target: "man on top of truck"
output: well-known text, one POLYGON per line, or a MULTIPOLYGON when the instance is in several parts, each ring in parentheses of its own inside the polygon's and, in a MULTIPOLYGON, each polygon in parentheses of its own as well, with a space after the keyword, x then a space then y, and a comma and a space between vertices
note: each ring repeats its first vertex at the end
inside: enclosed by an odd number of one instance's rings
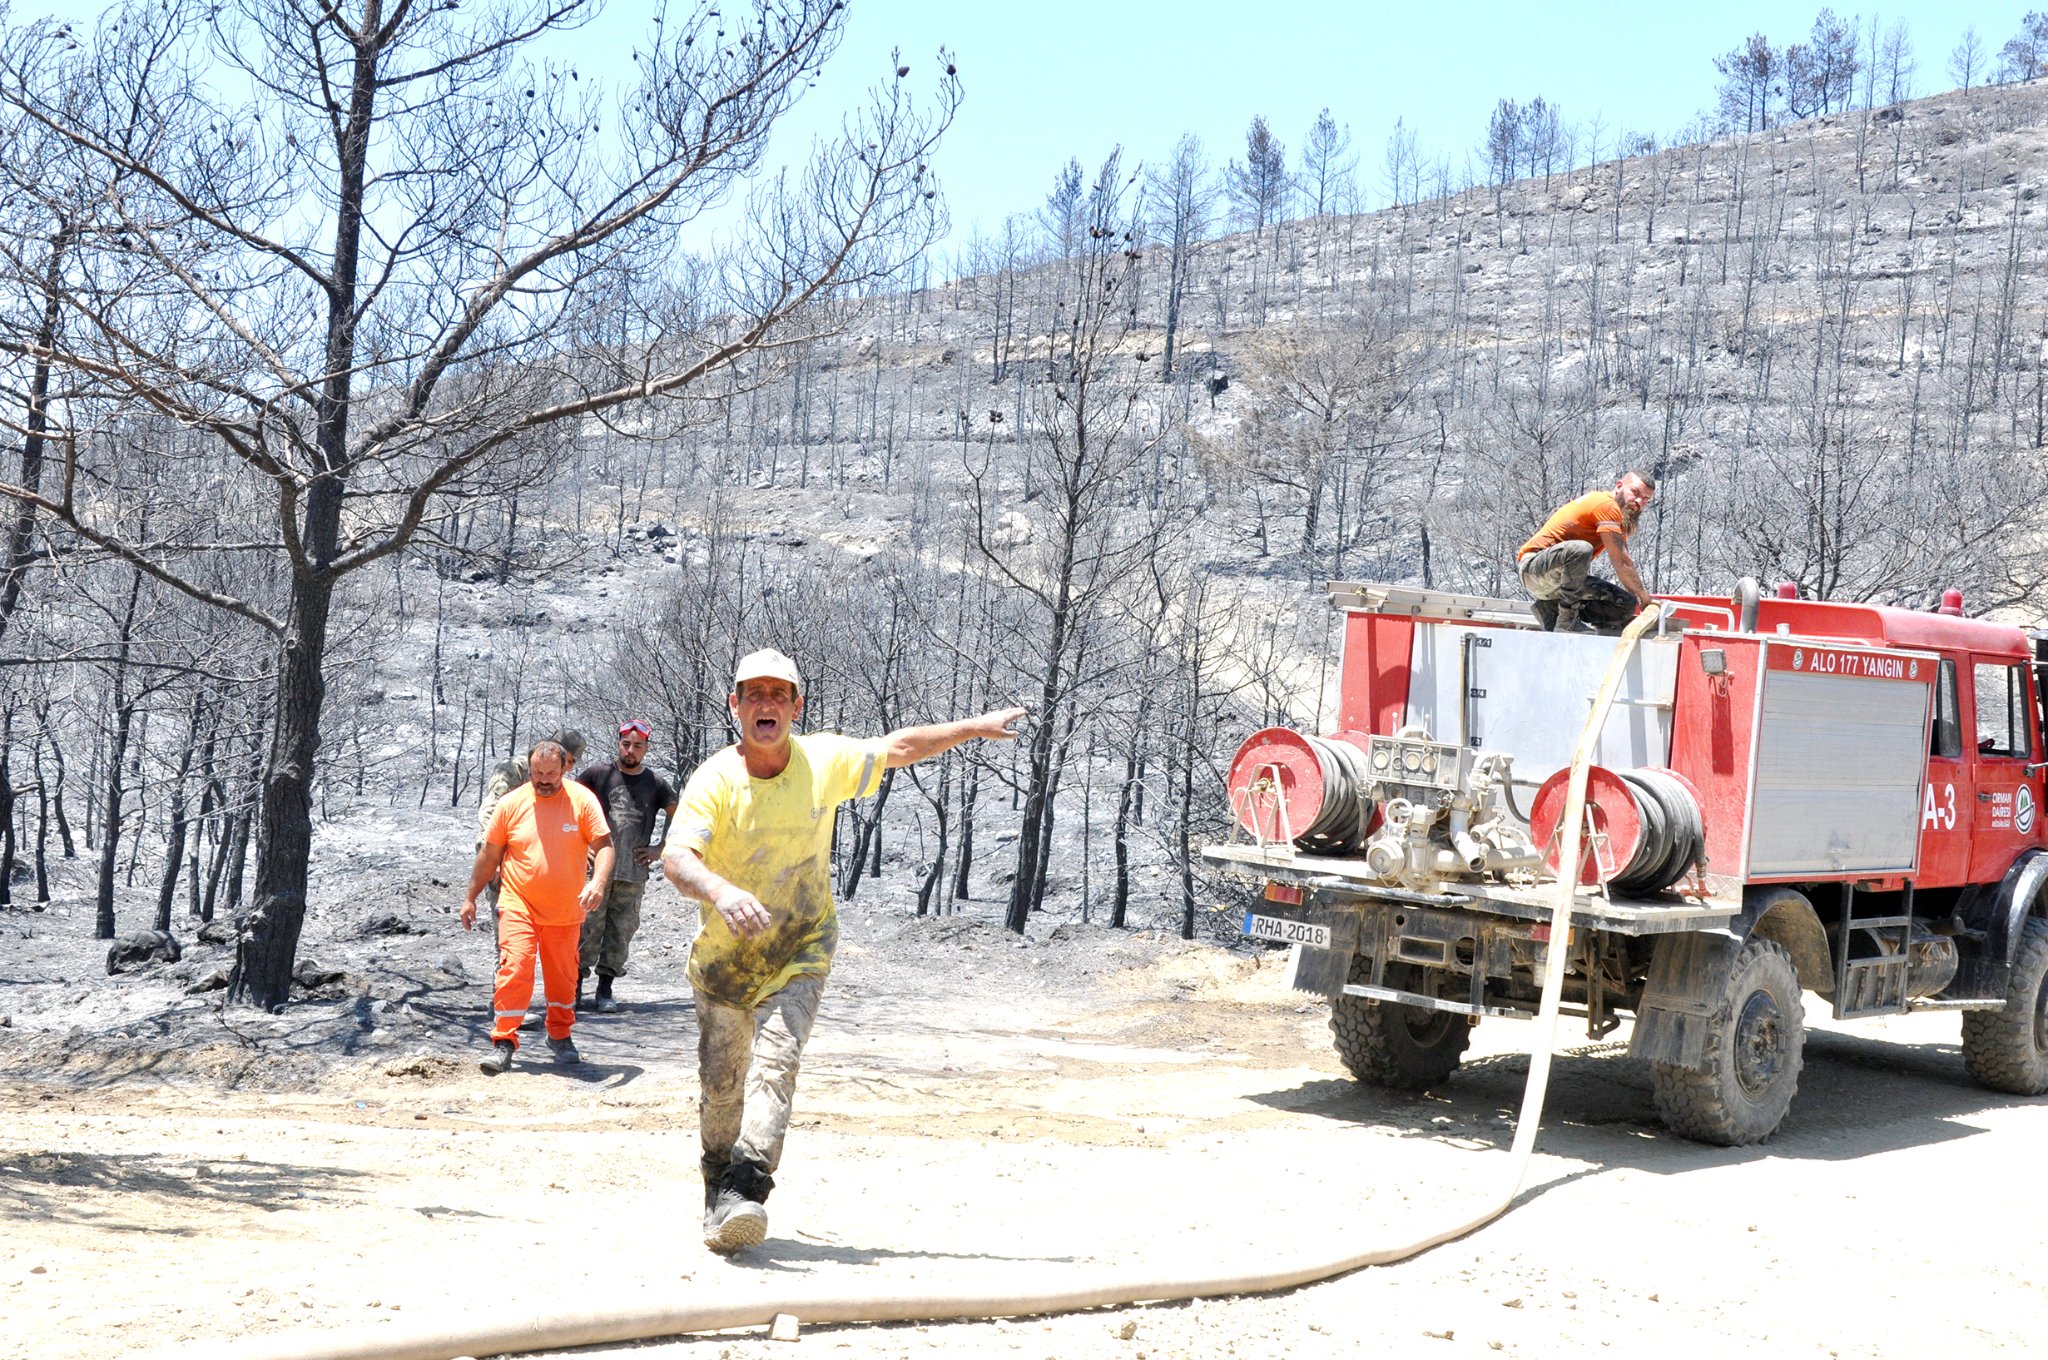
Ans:
POLYGON ((1559 507, 1517 552, 1519 578, 1530 595, 1536 615, 1546 631, 1618 630, 1651 602, 1626 545, 1656 488, 1652 477, 1632 469, 1619 478, 1612 492, 1594 490, 1559 507), (1591 574, 1592 561, 1604 551, 1610 558, 1620 585, 1591 574))

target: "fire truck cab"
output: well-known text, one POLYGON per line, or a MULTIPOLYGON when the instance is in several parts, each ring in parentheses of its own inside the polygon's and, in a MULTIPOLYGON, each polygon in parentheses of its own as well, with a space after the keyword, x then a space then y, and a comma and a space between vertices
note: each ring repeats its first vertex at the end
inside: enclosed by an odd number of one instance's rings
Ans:
MULTIPOLYGON (((1764 595, 1747 581, 1731 597, 1661 597, 1662 621, 1630 654, 1620 693, 1598 733, 1565 979, 1566 1008, 1600 1038, 1631 1017, 1630 1053, 1650 1061, 1659 1116, 1677 1133, 1730 1146, 1766 1139, 1787 1116, 1801 1072, 1805 992, 1847 1018, 1941 1008, 1961 1012, 1964 1065, 1985 1086, 2028 1096, 2048 1091, 2048 872, 2040 660, 2019 627, 1966 617, 1952 591, 1939 613, 1764 595)), ((1337 1052, 1356 1077, 1369 1083, 1418 1090, 1448 1079, 1482 1018, 1534 1015, 1545 965, 1567 770, 1618 643, 1609 636, 1542 632, 1526 604, 1391 585, 1334 583, 1331 602, 1345 617, 1336 730, 1321 736, 1267 728, 1243 744, 1229 774, 1236 839, 1204 853, 1264 886, 1245 933, 1290 944, 1292 985, 1329 998, 1337 1052)))

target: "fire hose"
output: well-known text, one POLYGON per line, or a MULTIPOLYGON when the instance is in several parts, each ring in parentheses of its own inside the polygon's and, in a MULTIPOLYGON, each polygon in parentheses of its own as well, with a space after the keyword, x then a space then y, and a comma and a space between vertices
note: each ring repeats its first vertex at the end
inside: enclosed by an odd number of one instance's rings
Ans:
POLYGON ((1622 633, 1573 756, 1560 835, 1559 866, 1542 990, 1522 1105, 1499 1193, 1469 1217, 1408 1243, 1370 1248, 1330 1259, 1300 1260, 1248 1274, 1158 1277, 1135 1273, 1107 1279, 1092 1269, 1087 1284, 1052 1284, 1033 1290, 964 1290, 892 1295, 870 1293, 797 1295, 769 1292, 697 1303, 623 1300, 618 1306, 524 1316, 500 1306, 486 1319, 397 1324, 193 1343, 151 1353, 168 1360, 435 1360, 552 1350, 747 1327, 767 1327, 786 1315, 808 1326, 866 1322, 963 1320, 1070 1312, 1099 1307, 1274 1292, 1405 1259, 1478 1230, 1505 1212, 1521 1192, 1534 1148, 1555 1046, 1581 853, 1587 781, 1595 746, 1635 645, 1661 618, 1659 608, 1643 611, 1622 633))

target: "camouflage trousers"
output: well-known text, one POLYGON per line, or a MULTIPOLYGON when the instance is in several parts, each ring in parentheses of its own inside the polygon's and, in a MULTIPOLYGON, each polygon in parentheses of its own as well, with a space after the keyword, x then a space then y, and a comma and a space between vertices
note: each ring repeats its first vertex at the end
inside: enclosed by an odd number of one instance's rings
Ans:
POLYGON ((1518 563, 1518 573, 1545 630, 1554 629, 1559 607, 1577 611, 1583 623, 1601 630, 1618 630, 1634 617, 1638 603, 1633 595, 1618 584, 1591 574, 1594 545, 1569 539, 1529 555, 1518 563))
POLYGON ((580 938, 580 974, 587 976, 594 968, 602 977, 620 977, 626 975, 629 946, 639 926, 645 882, 621 882, 613 880, 598 907, 587 913, 582 924, 580 938))
POLYGON ((695 998, 699 1037, 700 1127, 705 1175, 712 1182, 727 1165, 751 1161, 771 1173, 777 1168, 790 1117, 802 1052, 810 1033, 826 981, 821 975, 798 975, 753 1009, 722 1004, 697 990, 695 998))

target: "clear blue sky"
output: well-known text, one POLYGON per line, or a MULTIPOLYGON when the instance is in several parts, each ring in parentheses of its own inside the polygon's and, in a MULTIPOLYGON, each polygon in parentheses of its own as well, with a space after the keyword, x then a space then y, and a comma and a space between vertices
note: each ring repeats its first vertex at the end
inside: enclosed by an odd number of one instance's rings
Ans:
MULTIPOLYGON (((1545 97, 1572 123, 1604 120, 1603 147, 1621 127, 1667 137, 1713 103, 1717 78, 1711 60, 1760 30, 1778 47, 1805 38, 1820 5, 1736 0, 1710 5, 1647 0, 1474 0, 1387 4, 1374 0, 1181 0, 1181 4, 1109 5, 1099 1, 851 0, 846 39, 832 66, 778 138, 773 155, 800 160, 814 134, 832 129, 865 86, 886 75, 893 46, 923 75, 941 44, 954 51, 967 99, 938 162, 955 226, 948 248, 963 244, 972 224, 994 230, 1007 213, 1034 211, 1070 155, 1091 169, 1119 142, 1130 159, 1161 160, 1184 131, 1201 137, 1213 165, 1242 155, 1245 125, 1262 113, 1293 157, 1321 107, 1350 130, 1369 204, 1380 204, 1384 147, 1398 117, 1418 133, 1424 156, 1447 154, 1459 162, 1478 145, 1497 99, 1545 97)), ((2018 30, 2028 5, 1956 0, 1895 0, 1881 7, 1834 6, 1837 14, 1906 22, 1918 68, 1916 94, 1952 89, 1947 60, 1967 26, 1974 26, 1989 58, 2018 30)), ((628 73, 623 52, 648 31, 654 0, 611 0, 606 12, 558 53, 586 71, 628 73)), ((93 0, 13 0, 17 20, 48 11, 90 16, 104 7, 93 0)))
MULTIPOLYGON (((1246 124, 1261 113, 1293 155, 1322 107, 1351 132, 1369 202, 1378 205, 1385 145, 1398 117, 1418 132, 1423 151, 1461 158, 1480 143, 1496 101, 1545 96, 1573 123, 1603 116, 1609 139, 1620 126, 1667 136, 1713 103, 1718 79, 1711 60, 1760 30, 1778 47, 1805 38, 1820 5, 1784 3, 1672 4, 1652 0, 1466 1, 1292 0, 1123 5, 1055 0, 1018 4, 938 4, 916 0, 854 0, 845 45, 813 99, 846 102, 861 75, 880 71, 892 43, 918 59, 943 42, 955 51, 968 98, 939 163, 958 238, 977 220, 988 230, 1008 212, 1035 210, 1069 155, 1091 169, 1115 143, 1143 160, 1161 160, 1184 131, 1200 136, 1213 163, 1242 155, 1246 124)), ((1878 10, 1884 27, 1904 19, 1918 60, 1917 92, 1952 89, 1947 57, 1971 24, 1992 53, 2019 29, 2026 6, 1959 0, 1919 0, 1878 10)))

